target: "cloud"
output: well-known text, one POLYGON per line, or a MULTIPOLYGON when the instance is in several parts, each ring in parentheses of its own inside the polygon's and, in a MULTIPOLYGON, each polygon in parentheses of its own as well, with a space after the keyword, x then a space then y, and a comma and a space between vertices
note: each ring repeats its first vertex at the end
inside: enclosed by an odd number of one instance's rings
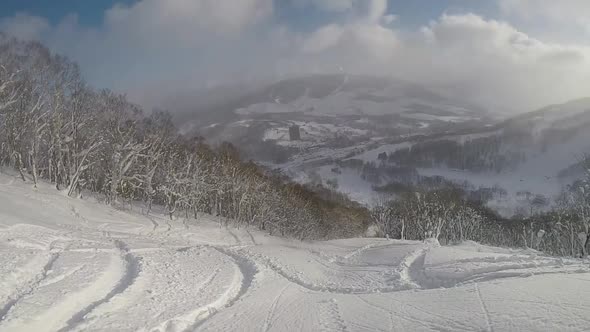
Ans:
POLYGON ((387 25, 388 25, 394 22, 398 17, 395 15, 390 14, 388 15, 384 15, 382 18, 383 23, 387 25))
POLYGON ((335 46, 341 41, 343 37, 345 32, 342 27, 338 25, 333 24, 322 27, 316 31, 303 42, 302 51, 305 53, 318 53, 335 46))
POLYGON ((142 0, 131 6, 116 5, 105 12, 102 25, 96 28, 90 28, 80 25, 76 15, 71 15, 55 26, 50 26, 44 18, 22 15, 0 20, 0 27, 9 34, 25 39, 39 39, 56 51, 67 55, 80 63, 83 70, 91 82, 102 87, 112 87, 123 90, 134 89, 151 81, 189 80, 191 76, 200 81, 209 80, 217 69, 223 74, 237 70, 233 65, 241 64, 253 57, 260 39, 271 41, 280 29, 264 30, 272 18, 273 0, 249 0, 231 1, 205 0, 142 0), (236 60, 238 53, 241 58, 236 60))
POLYGON ((191 33, 207 31, 213 33, 235 33, 246 27, 259 22, 272 14, 273 2, 269 0, 250 0, 230 1, 208 0, 169 0, 165 1, 157 0, 143 0, 129 7, 121 5, 117 5, 107 11, 105 17, 105 24, 109 29, 118 30, 139 30, 143 34, 153 33, 165 34, 169 37, 182 38, 186 40, 190 40, 191 33))
POLYGON ((36 39, 40 39, 41 35, 50 28, 49 22, 43 18, 22 13, 19 13, 14 16, 0 20, 0 31, 17 38, 27 40, 36 39))
POLYGON ((558 34, 561 37, 567 36, 573 39, 578 37, 580 41, 590 38, 590 1, 583 0, 498 0, 500 8, 504 14, 515 17, 538 26, 537 30, 547 34, 549 36, 558 34))
POLYGON ((590 21, 590 2, 583 0, 562 0, 558 1, 550 0, 499 0, 500 8, 505 12, 525 17, 531 19, 538 19, 540 16, 551 20, 565 22, 584 22, 586 23, 590 21))
POLYGON ((435 88, 450 95, 479 102, 489 107, 520 111, 528 110, 549 104, 589 95, 586 88, 590 82, 590 48, 579 45, 564 45, 544 42, 529 36, 506 22, 485 19, 475 14, 445 15, 414 32, 397 31, 377 23, 368 24, 362 20, 346 25, 330 25, 319 29, 306 38, 301 49, 304 56, 294 57, 292 68, 310 67, 319 70, 335 71, 341 67, 347 71, 380 75, 389 75, 435 88), (313 66, 305 65, 313 62, 313 66))
POLYGON ((531 37, 505 22, 484 19, 474 14, 453 16, 444 15, 438 20, 423 28, 423 34, 427 41, 424 53, 432 55, 429 67, 431 77, 442 85, 452 86, 454 84, 461 87, 462 91, 489 105, 502 105, 507 107, 524 109, 580 97, 588 95, 584 86, 590 84, 590 48, 578 45, 565 45, 546 43, 531 37))
MULTIPOLYGON (((444 15, 437 21, 433 22, 427 27, 423 28, 423 33, 442 50, 453 51, 460 55, 461 53, 493 56, 496 60, 509 60, 522 63, 535 64, 542 58, 557 53, 570 52, 578 60, 583 60, 587 49, 580 47, 568 47, 555 44, 544 43, 525 34, 507 23, 493 20, 486 20, 479 16, 471 14, 451 16, 444 15)), ((572 64, 578 64, 577 60, 572 64)))
POLYGON ((378 23, 383 17, 386 13, 388 4, 386 0, 369 0, 368 2, 367 0, 368 11, 367 9, 368 14, 367 16, 368 22, 373 23, 378 23))
POLYGON ((356 0, 291 0, 292 5, 299 8, 314 7, 320 10, 331 12, 340 12, 349 11, 353 9, 356 0))
POLYGON ((313 8, 328 12, 337 12, 341 13, 346 12, 358 14, 370 21, 375 21, 380 19, 384 15, 388 5, 387 0, 290 0, 291 4, 298 8, 313 8))
POLYGON ((578 44, 549 42, 533 37, 506 21, 487 19, 476 14, 444 15, 416 29, 401 28, 391 24, 396 17, 388 9, 386 0, 290 0, 295 4, 331 11, 330 18, 313 31, 299 30, 281 22, 275 11, 276 1, 268 0, 221 1, 215 0, 142 0, 131 6, 117 5, 105 12, 102 26, 91 28, 81 26, 76 15, 70 15, 57 25, 51 25, 43 18, 21 14, 0 20, 0 28, 21 38, 40 38, 53 49, 78 61, 92 84, 126 91, 139 102, 151 105, 180 90, 190 90, 214 85, 313 73, 345 72, 396 77, 437 89, 445 93, 482 103, 491 108, 505 108, 523 111, 553 103, 589 95, 586 88, 590 83, 590 52, 588 47, 578 44))

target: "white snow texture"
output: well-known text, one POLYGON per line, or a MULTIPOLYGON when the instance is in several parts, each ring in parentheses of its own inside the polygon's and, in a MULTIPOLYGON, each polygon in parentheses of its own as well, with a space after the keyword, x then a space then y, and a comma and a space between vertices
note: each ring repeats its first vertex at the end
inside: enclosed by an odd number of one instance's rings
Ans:
POLYGON ((436 241, 420 242, 365 238, 312 242, 302 242, 271 237, 254 230, 224 228, 215 217, 202 216, 197 220, 170 220, 158 214, 143 215, 138 207, 115 209, 88 199, 71 199, 42 183, 36 190, 10 176, 0 175, 0 331, 376 331, 588 331, 590 327, 590 267, 588 261, 552 258, 533 251, 493 248, 470 242, 442 248, 436 241))

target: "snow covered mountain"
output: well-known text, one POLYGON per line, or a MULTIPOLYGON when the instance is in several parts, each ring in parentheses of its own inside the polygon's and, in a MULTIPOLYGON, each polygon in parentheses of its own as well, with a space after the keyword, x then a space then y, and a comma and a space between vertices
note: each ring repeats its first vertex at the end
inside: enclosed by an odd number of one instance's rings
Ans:
POLYGON ((505 119, 496 117, 486 110, 466 102, 449 98, 425 88, 409 83, 373 77, 337 74, 333 75, 315 75, 288 79, 275 83, 234 89, 222 99, 219 92, 212 93, 213 102, 195 112, 186 110, 177 116, 184 132, 201 135, 213 142, 227 140, 236 144, 245 155, 273 169, 278 169, 300 182, 328 182, 356 200, 369 204, 383 192, 376 192, 374 188, 400 184, 414 186, 419 182, 450 182, 464 186, 469 190, 494 192, 488 204, 506 215, 512 215, 534 195, 544 195, 548 201, 564 186, 575 180, 581 173, 579 162, 583 155, 590 152, 590 99, 578 100, 505 119), (288 130, 296 125, 301 139, 292 140, 288 130))
POLYGON ((214 217, 202 216, 197 220, 183 219, 171 220, 157 213, 146 216, 135 206, 116 209, 85 199, 73 199, 61 194, 52 186, 41 182, 36 190, 16 177, 0 173, 0 290, 0 331, 359 331, 587 331, 590 303, 585 291, 590 280, 590 269, 587 261, 548 257, 531 250, 513 250, 490 247, 471 242, 443 248, 434 241, 420 242, 365 238, 326 241, 302 242, 272 237, 254 230, 225 228, 214 217))
POLYGON ((270 145, 274 154, 291 154, 295 150, 325 146, 336 147, 349 146, 359 142, 369 142, 372 138, 444 131, 450 127, 469 126, 493 123, 493 116, 483 108, 463 101, 452 99, 415 84, 383 78, 340 74, 327 75, 315 75, 286 79, 275 83, 245 88, 238 92, 230 92, 221 100, 218 93, 212 93, 211 102, 203 101, 204 96, 193 108, 182 107, 176 116, 184 132, 200 134, 213 141, 227 140, 234 142, 256 159, 277 159, 264 152, 270 145), (294 125, 300 126, 301 139, 296 141, 289 140, 288 128, 294 125))

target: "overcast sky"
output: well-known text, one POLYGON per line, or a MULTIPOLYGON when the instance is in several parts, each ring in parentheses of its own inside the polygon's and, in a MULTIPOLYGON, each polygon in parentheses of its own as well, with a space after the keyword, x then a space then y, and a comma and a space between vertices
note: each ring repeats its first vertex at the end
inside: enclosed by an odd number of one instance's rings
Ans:
POLYGON ((590 0, 261 0, 147 0, 91 1, 3 0, 0 9, 0 30, 20 38, 41 40, 52 49, 79 62, 88 81, 94 85, 127 92, 138 102, 155 91, 167 93, 173 90, 191 89, 262 78, 278 78, 311 73, 342 72, 390 76, 418 83, 479 102, 492 109, 496 107, 523 111, 580 97, 590 97, 590 0))

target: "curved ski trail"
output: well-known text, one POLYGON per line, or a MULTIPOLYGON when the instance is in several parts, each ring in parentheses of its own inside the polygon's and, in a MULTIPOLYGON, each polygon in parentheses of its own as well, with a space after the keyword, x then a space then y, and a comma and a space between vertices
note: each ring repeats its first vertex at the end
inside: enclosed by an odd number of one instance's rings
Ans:
MULTIPOLYGON (((163 331, 161 332, 176 331, 183 331, 188 330, 190 326, 192 326, 201 319, 207 318, 202 316, 206 314, 211 314, 212 308, 210 303, 209 305, 193 310, 187 314, 186 314, 172 318, 163 322, 158 326, 149 330, 152 332, 156 332, 163 331)), ((208 277, 203 283, 198 286, 199 291, 204 289, 208 287, 215 279, 219 273, 221 269, 218 269, 208 277)))
POLYGON ((125 243, 119 240, 114 240, 115 245, 119 251, 119 254, 124 264, 123 272, 119 280, 113 288, 101 299, 91 303, 76 313, 66 322, 66 326, 60 329, 58 332, 64 332, 72 330, 78 325, 84 322, 86 315, 102 304, 107 302, 117 295, 124 292, 134 281, 140 273, 140 265, 139 260, 134 257, 130 252, 129 249, 125 243))
MULTIPOLYGON (((43 311, 39 312, 29 304, 18 309, 22 311, 17 318, 8 321, 0 327, 0 331, 69 331, 82 321, 85 315, 98 305, 106 301, 119 292, 121 288, 125 288, 130 268, 125 260, 129 258, 123 252, 123 245, 118 243, 121 253, 112 253, 108 263, 96 278, 92 278, 92 273, 98 273, 90 269, 86 271, 84 267, 76 266, 56 277, 47 284, 50 287, 37 288, 35 292, 30 292, 29 296, 50 299, 52 304, 43 311), (51 286, 59 282, 63 283, 61 287, 74 287, 75 290, 68 292, 63 291, 51 286), (88 285, 82 288, 77 289, 81 280, 91 281, 88 285), (75 280, 68 281, 69 278, 83 278, 77 282, 75 280)), ((67 251, 58 256, 64 259, 62 268, 78 260, 72 260, 67 251)))
POLYGON ((238 273, 234 274, 234 278, 230 286, 216 301, 196 310, 191 315, 197 317, 193 324, 183 331, 193 331, 197 329, 201 326, 221 309, 231 307, 244 296, 249 289, 250 289, 256 275, 259 271, 256 265, 253 261, 230 250, 220 247, 212 247, 213 249, 231 258, 235 264, 238 270, 238 273))
MULTIPOLYGON (((0 322, 4 321, 12 308, 24 297, 33 293, 46 278, 54 263, 59 257, 59 253, 50 253, 49 257, 39 273, 37 274, 31 279, 21 286, 22 290, 18 291, 14 294, 8 297, 7 301, 0 309, 0 322)), ((36 260, 32 260, 23 270, 26 271, 32 270, 27 266, 33 266, 37 265, 36 260)), ((13 277, 16 279, 26 277, 18 273, 13 277)))
MULTIPOLYGON (((320 284, 305 280, 297 274, 288 272, 284 267, 276 263, 269 257, 259 254, 254 255, 257 261, 261 263, 271 270, 284 278, 290 282, 295 284, 310 291, 337 294, 362 294, 385 293, 390 293, 412 289, 418 289, 423 288, 422 281, 424 258, 427 252, 431 248, 430 244, 427 243, 412 252, 403 259, 399 266, 391 266, 395 274, 399 276, 399 281, 394 285, 387 285, 371 287, 343 286, 342 285, 326 283, 320 284)), ((380 246, 365 246, 356 250, 354 255, 349 255, 350 258, 365 250, 380 246)))

